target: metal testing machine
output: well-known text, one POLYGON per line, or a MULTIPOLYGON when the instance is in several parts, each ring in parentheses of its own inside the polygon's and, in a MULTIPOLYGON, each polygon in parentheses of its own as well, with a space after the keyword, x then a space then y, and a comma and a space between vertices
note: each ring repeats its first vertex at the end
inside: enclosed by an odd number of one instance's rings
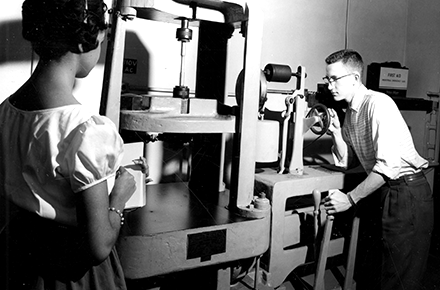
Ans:
MULTIPOLYGON (((193 166, 189 181, 145 185, 145 205, 129 212, 117 246, 126 277, 130 280, 141 280, 204 267, 215 269, 217 289, 230 289, 237 261, 253 260, 247 279, 253 289, 274 289, 280 286, 294 269, 307 263, 310 247, 302 238, 303 214, 314 211, 312 206, 287 206, 302 197, 311 196, 313 191, 325 192, 331 189, 340 189, 345 187, 345 173, 330 170, 319 166, 304 166, 303 161, 304 134, 310 129, 319 134, 325 133, 330 118, 324 105, 316 105, 310 108, 305 91, 306 69, 299 65, 295 72, 287 65, 269 64, 262 70, 260 66, 262 35, 261 10, 251 1, 189 0, 173 0, 182 7, 178 15, 159 10, 159 0, 117 0, 111 8, 111 31, 107 48, 103 90, 100 112, 112 119, 122 132, 143 134, 147 142, 176 135, 176 140, 190 140, 193 166), (174 87, 170 96, 157 96, 139 93, 128 108, 121 105, 122 71, 126 31, 125 24, 135 18, 176 24, 176 39, 181 42, 180 82, 174 87), (240 31, 244 42, 242 70, 237 78, 235 97, 238 105, 229 106, 225 104, 226 55, 237 51, 228 51, 228 40, 233 31, 240 31), (264 114, 266 94, 272 90, 267 88, 269 82, 288 82, 292 80, 297 82, 292 90, 279 93, 286 108, 277 113, 277 120, 271 120, 264 114), (192 38, 192 26, 199 29, 198 57, 195 88, 189 88, 184 84, 186 45, 192 38), (223 21, 217 22, 199 18, 199 9, 215 10, 223 15, 223 21), (228 161, 231 166, 229 186, 222 188, 223 168, 228 161), (215 164, 197 171, 194 165, 197 158, 210 160, 205 164, 215 164), (226 135, 232 136, 232 146, 226 147, 226 135), (216 148, 200 157, 195 152, 216 148), (256 163, 272 163, 269 167, 260 166, 256 171, 256 163)), ((330 242, 330 251, 335 254, 343 253, 344 237, 330 242)))

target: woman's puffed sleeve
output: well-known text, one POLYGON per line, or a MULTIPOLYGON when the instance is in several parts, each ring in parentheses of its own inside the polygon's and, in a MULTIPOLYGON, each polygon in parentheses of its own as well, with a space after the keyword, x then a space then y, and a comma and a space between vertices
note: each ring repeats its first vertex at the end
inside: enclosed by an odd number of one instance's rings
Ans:
POLYGON ((99 183, 113 176, 119 167, 123 154, 123 142, 114 125, 108 118, 100 116, 92 116, 88 121, 79 125, 71 135, 69 147, 69 152, 65 156, 67 165, 69 172, 72 190, 76 192, 82 191, 99 183))

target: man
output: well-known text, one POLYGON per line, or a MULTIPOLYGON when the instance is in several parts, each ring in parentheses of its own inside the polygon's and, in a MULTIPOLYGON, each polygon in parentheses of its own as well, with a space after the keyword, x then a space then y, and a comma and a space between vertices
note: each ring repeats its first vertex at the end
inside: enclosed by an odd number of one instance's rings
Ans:
POLYGON ((330 110, 332 117, 332 123, 329 129, 333 142, 332 153, 335 160, 335 165, 347 168, 360 164, 367 173, 367 177, 350 192, 344 193, 338 190, 332 190, 324 200, 324 206, 329 214, 336 214, 355 206, 361 216, 361 233, 367 232, 361 235, 357 259, 357 289, 418 289, 424 273, 430 245, 430 236, 433 226, 433 202, 431 189, 422 171, 429 163, 416 152, 408 127, 393 100, 385 94, 367 89, 362 83, 363 69, 362 57, 354 50, 342 50, 332 54, 326 58, 326 77, 323 78, 336 101, 346 101, 348 105, 342 127, 334 110, 330 110))

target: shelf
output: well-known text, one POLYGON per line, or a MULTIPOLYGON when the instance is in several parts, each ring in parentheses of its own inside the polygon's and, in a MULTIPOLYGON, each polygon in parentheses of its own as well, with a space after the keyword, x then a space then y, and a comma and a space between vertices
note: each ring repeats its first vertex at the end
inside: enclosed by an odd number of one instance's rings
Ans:
POLYGON ((433 101, 420 98, 395 97, 392 97, 399 109, 400 110, 424 111, 428 112, 432 111, 433 107, 433 101))

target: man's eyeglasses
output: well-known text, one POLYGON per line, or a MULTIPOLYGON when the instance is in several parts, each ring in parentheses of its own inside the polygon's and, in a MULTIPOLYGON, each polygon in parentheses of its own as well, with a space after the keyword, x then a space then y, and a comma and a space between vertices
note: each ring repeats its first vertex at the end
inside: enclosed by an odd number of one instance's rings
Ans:
POLYGON ((333 76, 331 77, 326 77, 328 76, 323 77, 323 80, 326 85, 332 84, 333 85, 337 80, 338 82, 338 80, 343 78, 354 74, 355 73, 351 73, 338 77, 333 76))

